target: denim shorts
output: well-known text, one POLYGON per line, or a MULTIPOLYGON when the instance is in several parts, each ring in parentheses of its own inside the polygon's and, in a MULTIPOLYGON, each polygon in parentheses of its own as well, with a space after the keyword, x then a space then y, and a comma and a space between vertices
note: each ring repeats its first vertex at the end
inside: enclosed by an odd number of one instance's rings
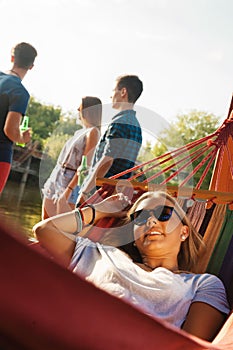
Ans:
POLYGON ((75 173, 75 170, 66 169, 57 164, 53 170, 50 176, 46 182, 45 181, 44 187, 42 190, 44 196, 49 199, 56 199, 64 192, 75 173))
POLYGON ((68 203, 76 204, 77 199, 79 194, 80 188, 79 186, 76 186, 73 190, 68 200, 68 203))

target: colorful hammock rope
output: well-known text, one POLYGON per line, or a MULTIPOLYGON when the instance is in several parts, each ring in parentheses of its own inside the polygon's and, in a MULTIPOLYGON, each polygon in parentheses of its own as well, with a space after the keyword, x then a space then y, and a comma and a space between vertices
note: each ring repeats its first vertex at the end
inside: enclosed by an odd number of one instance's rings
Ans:
POLYGON ((198 140, 192 142, 186 145, 166 153, 146 162, 124 171, 110 178, 115 180, 120 178, 124 175, 131 172, 135 172, 140 169, 144 169, 129 178, 128 181, 132 181, 149 172, 163 165, 168 164, 168 165, 151 176, 147 177, 142 183, 149 183, 162 175, 167 173, 179 165, 179 168, 162 181, 161 185, 167 184, 196 161, 198 161, 198 165, 191 171, 187 170, 188 176, 181 182, 179 186, 184 186, 201 168, 205 166, 204 170, 197 185, 194 187, 199 190, 202 184, 202 183, 216 158, 218 151, 221 159, 224 150, 226 152, 230 166, 230 170, 233 178, 233 161, 232 156, 228 147, 228 142, 229 138, 233 138, 233 119, 226 119, 220 127, 213 133, 198 140), (190 154, 189 151, 193 151, 190 154), (178 157, 182 156, 182 158, 178 157))

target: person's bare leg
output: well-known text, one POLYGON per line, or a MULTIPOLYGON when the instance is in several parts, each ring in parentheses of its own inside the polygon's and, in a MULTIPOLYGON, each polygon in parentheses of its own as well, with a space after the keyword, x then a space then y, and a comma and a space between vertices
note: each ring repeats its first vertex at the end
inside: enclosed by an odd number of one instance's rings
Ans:
POLYGON ((66 198, 64 197, 66 196, 61 196, 63 197, 60 197, 57 203, 57 214, 65 213, 70 211, 74 209, 75 209, 75 204, 71 203, 68 203, 66 198))
POLYGON ((45 197, 43 200, 42 205, 42 220, 47 219, 45 218, 51 217, 57 214, 57 211, 56 206, 53 201, 54 200, 49 199, 45 197))

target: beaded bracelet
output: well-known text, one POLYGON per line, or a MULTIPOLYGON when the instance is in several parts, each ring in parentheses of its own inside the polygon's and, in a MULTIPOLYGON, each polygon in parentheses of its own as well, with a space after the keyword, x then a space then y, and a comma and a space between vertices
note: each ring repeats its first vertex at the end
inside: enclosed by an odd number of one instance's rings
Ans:
POLYGON ((85 207, 90 207, 92 210, 92 219, 89 223, 88 225, 92 225, 94 223, 95 219, 95 207, 91 204, 86 204, 85 207))
POLYGON ((78 208, 75 208, 75 217, 77 225, 77 228, 76 232, 73 233, 73 235, 75 235, 81 232, 83 228, 83 216, 81 212, 78 208))

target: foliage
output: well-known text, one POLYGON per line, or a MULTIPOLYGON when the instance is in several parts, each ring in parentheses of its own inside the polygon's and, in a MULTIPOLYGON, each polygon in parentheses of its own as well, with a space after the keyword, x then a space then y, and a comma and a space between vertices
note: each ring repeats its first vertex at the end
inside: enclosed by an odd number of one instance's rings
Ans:
MULTIPOLYGON (((175 121, 170 124, 170 127, 161 132, 159 139, 152 147, 150 143, 147 143, 140 153, 139 159, 142 163, 149 159, 153 159, 159 156, 196 140, 198 140, 214 132, 217 128, 219 124, 219 120, 214 114, 194 110, 187 114, 182 114, 178 115, 175 121)), ((168 166, 172 166, 167 173, 166 177, 170 175, 181 167, 183 163, 177 164, 177 158, 175 162, 172 158, 171 160, 162 165, 158 165, 155 170, 150 170, 147 175, 147 178, 168 166)), ((172 178, 174 179, 168 183, 173 184, 178 184, 199 164, 200 160, 196 160, 187 168, 182 171, 179 175, 179 178, 172 178)), ((197 172, 189 184, 195 186, 198 182, 205 168, 204 164, 197 172)), ((207 189, 211 178, 211 174, 212 166, 205 179, 201 187, 207 189)), ((160 183, 164 179, 164 175, 162 175, 151 182, 160 183)), ((189 156, 189 152, 187 150, 185 155, 189 156)))
POLYGON ((64 114, 60 107, 55 107, 51 105, 46 105, 39 102, 33 97, 31 97, 28 107, 27 111, 27 115, 30 117, 29 121, 29 125, 32 129, 32 141, 35 142, 35 141, 39 142, 38 148, 44 152, 43 159, 41 165, 43 169, 41 176, 46 179, 55 165, 58 157, 62 148, 65 143, 75 132, 77 130, 81 128, 81 125, 77 125, 76 120, 77 116, 75 116, 71 113, 64 114))
MULTIPOLYGON (((76 117, 71 112, 65 115, 62 111, 60 107, 55 107, 51 105, 47 105, 43 104, 38 101, 33 97, 31 97, 27 110, 27 115, 30 117, 29 124, 32 129, 32 141, 39 141, 39 148, 43 150, 49 139, 53 135, 73 135, 76 130, 82 126, 76 126, 76 117)), ((61 140, 61 142, 65 140, 61 140)))
POLYGON ((54 135, 58 136, 63 135, 74 136, 72 135, 76 132, 75 131, 81 128, 81 125, 77 125, 75 119, 63 118, 56 124, 56 127, 51 135, 51 136, 54 135))
POLYGON ((219 119, 215 115, 208 113, 200 111, 193 110, 187 114, 180 114, 177 116, 175 121, 171 123, 170 127, 162 132, 160 139, 160 142, 164 143, 164 140, 167 148, 171 147, 176 148, 194 141, 204 137, 214 132, 219 124, 219 119))
POLYGON ((56 134, 52 134, 47 140, 46 144, 45 145, 45 152, 47 155, 48 156, 56 162, 62 148, 69 137, 70 136, 66 134, 60 135, 58 138, 56 134))
MULTIPOLYGON (((149 161, 156 157, 154 157, 152 151, 153 153, 154 148, 152 149, 151 143, 150 141, 146 141, 146 145, 141 148, 140 153, 138 157, 138 162, 140 163, 144 163, 149 161)), ((156 167, 156 172, 154 169, 150 170, 149 171, 150 166, 156 164, 155 163, 146 165, 137 171, 138 174, 140 171, 144 171, 145 174, 140 174, 140 177, 138 177, 134 180, 141 182, 149 178, 162 169, 158 164, 156 167)), ((158 143, 153 147, 157 146, 159 150, 158 155, 163 154, 167 151, 166 147, 163 145, 159 143, 158 143)), ((155 183, 161 183, 164 179, 164 175, 160 175, 162 176, 158 176, 155 180, 150 181, 150 182, 155 183)))
POLYGON ((46 105, 39 103, 41 102, 36 101, 34 97, 31 97, 27 110, 27 115, 30 117, 29 124, 32 129, 32 141, 39 141, 40 148, 43 148, 43 143, 53 131, 61 117, 61 112, 62 114, 61 108, 56 108, 50 105, 46 105))
POLYGON ((66 118, 57 123, 56 128, 57 129, 54 129, 52 134, 47 138, 45 143, 44 144, 46 153, 53 159, 57 159, 63 146, 68 139, 73 136, 76 131, 81 128, 81 125, 76 125, 76 120, 72 119, 66 119, 66 118))

